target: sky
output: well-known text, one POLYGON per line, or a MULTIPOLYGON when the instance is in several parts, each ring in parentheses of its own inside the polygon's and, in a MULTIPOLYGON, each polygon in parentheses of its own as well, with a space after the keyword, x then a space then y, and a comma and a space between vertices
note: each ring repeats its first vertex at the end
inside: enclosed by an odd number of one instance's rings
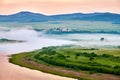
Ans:
POLYGON ((29 11, 37 13, 40 13, 48 15, 60 14, 71 13, 79 13, 77 12, 86 13, 101 12, 106 12, 119 13, 120 15, 120 0, 0 0, 0 14, 2 15, 6 15, 16 13, 22 11, 29 11))

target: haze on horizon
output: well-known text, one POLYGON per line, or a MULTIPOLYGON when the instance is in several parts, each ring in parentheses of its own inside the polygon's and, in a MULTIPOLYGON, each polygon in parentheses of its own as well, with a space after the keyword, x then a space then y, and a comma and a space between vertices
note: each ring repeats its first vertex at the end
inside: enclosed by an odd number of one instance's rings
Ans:
POLYGON ((0 14, 3 15, 16 13, 22 11, 29 11, 34 12, 41 13, 49 15, 58 14, 71 13, 80 12, 85 13, 100 12, 106 12, 119 13, 120 15, 120 0, 0 0, 0 14))

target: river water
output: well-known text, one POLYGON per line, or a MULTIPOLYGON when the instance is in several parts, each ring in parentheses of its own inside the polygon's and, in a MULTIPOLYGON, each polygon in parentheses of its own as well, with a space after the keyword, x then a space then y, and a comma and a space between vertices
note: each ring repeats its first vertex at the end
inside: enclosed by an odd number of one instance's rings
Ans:
POLYGON ((76 79, 64 77, 55 75, 42 72, 41 71, 33 70, 26 68, 16 65, 15 65, 11 63, 9 63, 7 54, 13 54, 21 52, 30 51, 37 49, 39 49, 43 47, 52 46, 62 45, 67 44, 72 44, 75 42, 65 40, 51 39, 42 37, 42 35, 40 38, 41 33, 37 33, 37 32, 33 30, 29 30, 25 29, 27 30, 23 29, 25 30, 12 30, 7 32, 5 31, 1 31, 0 34, 0 38, 4 38, 17 40, 23 40, 27 42, 21 43, 0 43, 0 80, 74 80, 76 79))
POLYGON ((33 30, 26 29, 22 29, 18 30, 14 29, 16 30, 4 31, 0 31, 0 39, 3 38, 5 38, 13 40, 22 40, 27 42, 19 43, 0 43, 0 76, 0 80, 73 80, 75 79, 63 77, 50 74, 41 72, 39 71, 29 69, 25 68, 12 64, 8 62, 8 58, 5 56, 8 54, 12 54, 22 52, 31 51, 37 49, 41 49, 39 48, 50 46, 67 45, 71 45, 71 44, 83 46, 119 46, 120 44, 120 35, 116 34, 64 34, 60 35, 50 34, 45 34, 42 32, 37 32, 33 30), (104 41, 100 41, 100 38, 104 38, 104 41))

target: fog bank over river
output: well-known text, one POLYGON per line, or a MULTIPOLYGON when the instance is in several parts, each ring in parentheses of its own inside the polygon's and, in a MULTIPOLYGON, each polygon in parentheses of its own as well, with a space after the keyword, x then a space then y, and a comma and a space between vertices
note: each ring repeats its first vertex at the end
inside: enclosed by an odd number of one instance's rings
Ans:
POLYGON ((102 46, 106 45, 115 46, 119 46, 120 44, 120 35, 110 34, 64 34, 60 35, 50 34, 46 34, 43 32, 37 32, 33 30, 27 29, 22 29, 16 30, 18 29, 12 29, 14 30, 6 31, 0 31, 0 36, 1 40, 3 38, 13 40, 22 40, 26 42, 20 43, 1 43, 0 46, 0 72, 1 70, 0 76, 0 80, 41 80, 39 79, 44 80, 75 80, 75 79, 63 77, 50 74, 41 72, 40 71, 32 70, 15 65, 8 62, 8 56, 7 58, 6 54, 12 54, 21 52, 32 51, 36 49, 39 49, 43 47, 52 46, 69 45, 71 44, 83 46, 102 46), (106 39, 104 41, 100 41, 101 36, 102 37, 106 39))
POLYGON ((27 42, 19 43, 4 43, 0 44, 0 72, 1 70, 0 75, 0 80, 76 80, 72 78, 68 78, 59 76, 46 73, 40 72, 42 71, 33 70, 26 68, 18 66, 8 62, 8 58, 6 54, 13 54, 21 52, 32 51, 36 49, 41 49, 39 48, 50 46, 54 46, 67 44, 71 44, 75 43, 73 41, 61 40, 45 38, 41 36, 41 37, 39 36, 43 33, 37 33, 36 31, 32 30, 24 29, 20 29, 22 30, 12 30, 7 32, 5 31, 1 31, 0 34, 0 38, 6 38, 12 40, 23 40, 27 42))
POLYGON ((23 29, 19 30, 13 30, 6 32, 0 32, 0 38, 4 38, 16 40, 23 40, 27 42, 21 43, 8 43, 0 44, 0 52, 3 53, 11 54, 27 51, 33 51, 31 50, 39 49, 43 47, 52 46, 56 46, 61 45, 72 44, 76 42, 66 40, 52 39, 46 38, 42 36, 42 32, 39 32, 39 33, 33 30, 23 29))
POLYGON ((19 43, 8 43, 0 44, 0 52, 6 54, 4 53, 11 54, 22 52, 31 51, 37 49, 39 49, 43 47, 51 46, 70 45, 70 44, 79 45, 84 47, 88 47, 103 46, 120 46, 120 35, 118 34, 105 34, 93 33, 87 34, 89 33, 82 33, 76 34, 78 33, 70 34, 60 34, 62 35, 56 34, 45 34, 44 32, 40 31, 38 32, 34 30, 30 29, 13 29, 9 31, 0 31, 0 38, 6 38, 12 40, 22 40, 27 42, 19 43), (102 41, 99 39, 104 38, 104 40, 102 41))
POLYGON ((118 34, 111 34, 97 33, 72 33, 74 34, 71 33, 69 34, 59 34, 61 35, 56 34, 52 34, 44 35, 45 36, 48 38, 48 37, 51 38, 59 39, 72 41, 76 41, 77 43, 73 45, 79 45, 85 47, 92 47, 101 46, 102 47, 107 46, 111 47, 109 46, 120 46, 120 35, 118 34), (100 39, 104 38, 103 39, 103 40, 100 39))

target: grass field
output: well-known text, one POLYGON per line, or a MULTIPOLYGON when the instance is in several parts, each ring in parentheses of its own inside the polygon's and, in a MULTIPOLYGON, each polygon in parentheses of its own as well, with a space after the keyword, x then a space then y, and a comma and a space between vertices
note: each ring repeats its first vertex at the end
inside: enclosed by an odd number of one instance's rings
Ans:
POLYGON ((0 27, 13 28, 13 29, 16 28, 31 28, 40 30, 43 29, 60 28, 59 27, 63 28, 67 28, 76 30, 81 31, 96 32, 111 32, 120 33, 120 29, 119 27, 120 25, 118 24, 114 24, 110 22, 98 21, 86 21, 74 20, 71 20, 67 21, 54 21, 40 22, 23 23, 15 22, 2 22, 0 23, 0 27))
POLYGON ((10 62, 26 67, 33 69, 36 69, 41 71, 46 72, 63 76, 71 77, 80 79, 81 80, 104 80, 107 78, 108 80, 112 80, 111 77, 111 76, 113 77, 117 80, 119 80, 120 78, 118 77, 120 74, 120 65, 119 60, 120 62, 120 50, 118 49, 96 49, 92 48, 88 49, 70 48, 66 48, 50 47, 46 47, 48 48, 43 48, 43 49, 31 52, 19 54, 13 55, 11 59, 10 57, 10 62), (101 77, 104 76, 105 76, 106 74, 106 77, 101 77), (117 74, 118 76, 116 76, 117 74), (93 76, 94 75, 96 76, 93 76))

